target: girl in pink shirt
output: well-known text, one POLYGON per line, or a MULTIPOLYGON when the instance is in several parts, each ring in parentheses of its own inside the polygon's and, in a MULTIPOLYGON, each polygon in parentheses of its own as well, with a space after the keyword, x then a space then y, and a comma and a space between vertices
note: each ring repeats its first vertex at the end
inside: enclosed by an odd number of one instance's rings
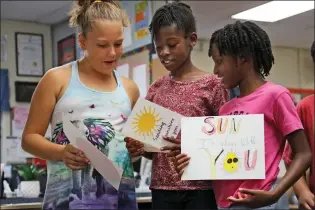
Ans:
MULTIPOLYGON (((227 25, 213 34, 210 41, 209 55, 213 60, 215 64, 214 69, 214 73, 220 77, 225 87, 229 89, 239 86, 240 90, 240 96, 233 99, 222 106, 219 111, 219 115, 264 114, 265 158, 266 179, 260 180, 219 180, 213 181, 213 186, 217 204, 220 209, 230 208, 235 209, 246 209, 263 207, 266 209, 275 209, 275 202, 299 179, 309 166, 311 159, 311 153, 303 129, 302 125, 294 105, 290 92, 285 88, 267 81, 264 78, 269 75, 272 66, 274 62, 270 40, 266 32, 254 23, 248 21, 243 23, 237 21, 236 23, 227 25), (287 139, 295 154, 291 165, 287 172, 277 185, 275 185, 279 171, 279 165, 282 155, 285 143, 285 139, 287 139)), ((177 170, 181 176, 190 159, 184 154, 179 154, 175 159, 177 170)))
MULTIPOLYGON (((146 99, 161 106, 185 116, 197 116, 216 115, 218 110, 226 101, 228 97, 228 93, 224 88, 218 77, 202 71, 192 64, 191 57, 191 52, 197 41, 196 26, 194 17, 189 6, 183 3, 174 2, 165 5, 156 11, 151 21, 150 29, 155 46, 157 54, 161 62, 170 73, 169 75, 158 79, 151 86, 148 91, 146 99)), ((175 169, 173 162, 168 159, 167 154, 163 153, 148 153, 143 151, 143 146, 137 141, 127 138, 126 145, 132 157, 136 157, 142 155, 152 160, 152 176, 150 189, 152 190, 152 209, 217 209, 211 183, 211 181, 181 181, 175 169)))

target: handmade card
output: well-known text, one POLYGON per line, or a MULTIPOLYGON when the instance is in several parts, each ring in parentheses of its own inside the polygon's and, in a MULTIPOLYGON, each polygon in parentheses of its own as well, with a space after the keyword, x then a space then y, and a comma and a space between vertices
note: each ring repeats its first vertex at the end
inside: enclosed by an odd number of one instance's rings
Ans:
POLYGON ((168 145, 172 145, 173 144, 163 139, 163 136, 172 137, 176 138, 181 128, 180 121, 182 116, 165 108, 151 102, 147 100, 141 98, 137 102, 132 111, 122 131, 123 135, 124 135, 137 140, 144 144, 144 150, 148 152, 160 152, 161 147, 168 145))
POLYGON ((116 167, 114 163, 104 154, 100 151, 87 140, 86 136, 82 135, 82 134, 71 122, 71 118, 67 115, 63 115, 63 129, 65 134, 72 145, 84 152, 85 156, 89 159, 94 168, 117 190, 119 189, 123 171, 120 168, 116 167))
POLYGON ((191 159, 182 176, 182 180, 225 180, 248 179, 265 179, 265 160, 264 127, 264 115, 232 115, 234 116, 200 117, 193 117, 189 118, 183 117, 181 121, 181 152, 187 154, 191 159))

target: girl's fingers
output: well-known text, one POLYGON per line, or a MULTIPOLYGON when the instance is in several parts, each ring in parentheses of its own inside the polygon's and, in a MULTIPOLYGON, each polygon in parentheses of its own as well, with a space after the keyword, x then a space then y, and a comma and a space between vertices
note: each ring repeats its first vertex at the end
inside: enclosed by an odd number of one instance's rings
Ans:
POLYGON ((67 164, 67 166, 73 170, 80 170, 84 168, 85 167, 73 165, 71 164, 67 164))
POLYGON ((180 155, 176 156, 177 163, 179 165, 185 162, 190 160, 190 158, 186 156, 185 158, 185 156, 180 158, 177 158, 177 157, 180 155))
POLYGON ((66 158, 65 162, 67 163, 65 164, 70 164, 76 166, 87 166, 87 163, 85 162, 79 162, 72 159, 66 158))
POLYGON ((183 176, 181 175, 183 174, 185 169, 188 164, 188 161, 187 163, 183 165, 181 170, 179 172, 179 176, 183 176))
POLYGON ((185 169, 185 168, 189 163, 189 161, 188 161, 186 162, 185 162, 177 166, 177 171, 181 171, 185 169))

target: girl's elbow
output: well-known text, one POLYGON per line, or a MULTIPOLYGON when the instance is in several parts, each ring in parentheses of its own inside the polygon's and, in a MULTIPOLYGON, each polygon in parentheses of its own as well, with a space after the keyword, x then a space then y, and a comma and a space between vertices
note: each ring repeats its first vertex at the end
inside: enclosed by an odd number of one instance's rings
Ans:
POLYGON ((305 162, 308 164, 306 165, 311 165, 312 159, 312 155, 311 151, 309 151, 305 153, 305 162))
POLYGON ((29 136, 27 134, 23 133, 21 141, 21 145, 22 149, 26 152, 28 152, 28 140, 27 136, 29 136))

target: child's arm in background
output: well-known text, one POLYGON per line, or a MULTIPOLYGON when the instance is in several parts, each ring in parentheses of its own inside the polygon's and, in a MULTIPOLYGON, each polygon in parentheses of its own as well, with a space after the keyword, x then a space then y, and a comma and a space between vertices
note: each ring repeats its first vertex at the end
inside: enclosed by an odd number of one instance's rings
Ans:
POLYGON ((279 182, 277 186, 274 190, 276 197, 279 198, 292 186, 296 183, 309 167, 311 160, 312 155, 305 134, 299 117, 291 97, 290 93, 286 92, 280 95, 277 100, 275 104, 273 112, 274 114, 275 122, 278 128, 286 138, 292 149, 293 155, 292 163, 285 174, 279 182))
MULTIPOLYGON (((315 207, 315 204, 314 195, 309 188, 309 187, 306 182, 305 175, 304 175, 293 185, 293 189, 299 201, 299 205, 306 209, 310 210, 311 209, 315 207)), ((310 111, 307 106, 309 105, 303 98, 297 106, 297 111, 300 118, 305 131, 315 125, 313 119, 310 120, 306 119, 310 113, 307 113, 310 111)), ((288 169, 292 161, 292 150, 287 141, 286 144, 284 151, 283 158, 286 168, 288 169)), ((310 133, 311 132, 306 132, 306 136, 309 144, 311 145, 312 138, 313 137, 309 135, 310 133)))

